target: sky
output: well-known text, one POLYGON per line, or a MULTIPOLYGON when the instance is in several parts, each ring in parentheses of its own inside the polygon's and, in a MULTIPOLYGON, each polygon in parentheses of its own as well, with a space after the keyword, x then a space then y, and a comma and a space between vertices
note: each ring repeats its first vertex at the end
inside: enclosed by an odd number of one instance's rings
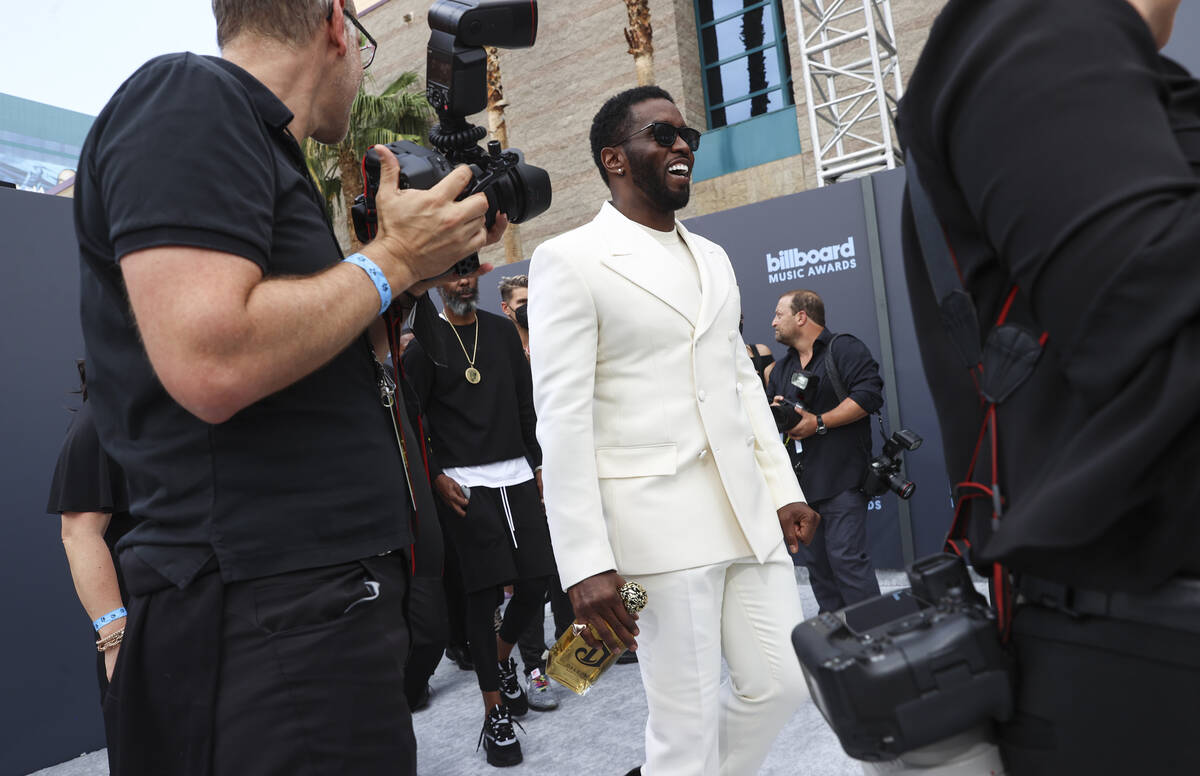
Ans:
POLYGON ((145 0, 139 3, 114 0, 23 0, 5 4, 5 22, 0 25, 0 92, 95 116, 122 82, 144 62, 157 55, 185 50, 203 54, 217 54, 216 35, 210 0, 145 0))

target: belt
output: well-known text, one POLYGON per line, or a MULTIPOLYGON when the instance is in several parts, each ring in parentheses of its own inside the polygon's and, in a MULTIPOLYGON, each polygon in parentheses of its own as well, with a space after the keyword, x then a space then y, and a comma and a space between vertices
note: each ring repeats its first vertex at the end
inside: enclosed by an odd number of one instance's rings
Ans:
POLYGON ((1159 587, 1147 593, 1112 592, 1084 589, 1027 575, 1023 575, 1016 585, 1025 602, 1056 610, 1075 617, 1095 616, 1163 627, 1200 635, 1200 579, 1189 577, 1174 577, 1159 587))

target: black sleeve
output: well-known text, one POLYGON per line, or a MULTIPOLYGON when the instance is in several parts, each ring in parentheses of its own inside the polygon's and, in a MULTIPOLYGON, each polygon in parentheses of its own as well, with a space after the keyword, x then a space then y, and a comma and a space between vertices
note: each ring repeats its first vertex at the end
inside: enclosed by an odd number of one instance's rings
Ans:
POLYGON ((129 508, 123 472, 101 447, 89 405, 85 403, 81 409, 75 413, 61 449, 53 476, 47 504, 47 513, 56 515, 66 512, 99 512, 104 513, 123 512, 129 508))
MULTIPOLYGON (((914 72, 906 138, 925 175, 946 171, 950 185, 926 187, 943 194, 934 204, 943 220, 959 196, 1014 281, 1029 295, 1037 319, 1064 355, 1061 368, 1090 405, 1095 406, 1125 385, 1149 352, 1169 341, 1200 313, 1200 284, 1180 280, 1192 277, 1200 238, 1200 185, 1172 132, 1162 74, 1163 65, 1145 22, 1125 0, 1101 0, 1085 3, 1044 0, 1019 0, 1001 3, 957 3, 945 25, 958 25, 955 36, 931 42, 924 85, 914 72)), ((959 256, 967 287, 992 257, 959 256)))
POLYGON ((118 259, 136 250, 171 245, 206 248, 243 256, 267 270, 274 215, 272 211, 274 177, 271 148, 245 89, 232 76, 194 54, 168 56, 151 61, 132 76, 115 95, 89 163, 95 171, 107 213, 111 241, 118 259))
POLYGON ((419 416, 420 426, 414 425, 414 428, 423 428, 429 468, 429 477, 431 482, 443 472, 438 460, 436 448, 432 441, 427 408, 434 386, 436 366, 432 363, 418 340, 414 338, 407 347, 401 359, 401 376, 409 388, 405 396, 410 396, 415 400, 407 408, 411 415, 419 416))
POLYGON ((876 413, 883 405, 883 384, 879 374, 878 365, 866 345, 854 336, 841 336, 836 341, 836 345, 831 352, 849 398, 853 400, 868 414, 876 413))
POLYGON ((772 401, 776 395, 782 396, 783 394, 779 384, 781 374, 784 372, 790 358, 786 355, 783 359, 779 360, 769 376, 766 385, 768 401, 772 401))
POLYGON ((533 401, 531 369, 516 331, 512 329, 508 334, 509 350, 513 365, 522 435, 528 459, 533 468, 541 467, 542 459, 541 449, 536 436, 536 414, 533 401))

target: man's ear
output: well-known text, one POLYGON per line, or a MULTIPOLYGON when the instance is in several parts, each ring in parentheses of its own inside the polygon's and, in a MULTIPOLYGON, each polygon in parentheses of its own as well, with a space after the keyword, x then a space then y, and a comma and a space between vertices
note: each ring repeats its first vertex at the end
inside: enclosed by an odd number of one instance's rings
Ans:
POLYGON ((346 28, 347 22, 344 14, 345 0, 332 0, 331 7, 331 15, 325 30, 326 37, 329 43, 337 48, 337 52, 339 56, 346 54, 348 47, 346 40, 346 28))
POLYGON ((507 303, 502 301, 501 306, 502 313, 507 316, 511 314, 511 309, 507 303))
POLYGON ((600 155, 602 165, 610 177, 623 175, 624 171, 629 167, 623 149, 610 147, 606 147, 601 150, 600 155))

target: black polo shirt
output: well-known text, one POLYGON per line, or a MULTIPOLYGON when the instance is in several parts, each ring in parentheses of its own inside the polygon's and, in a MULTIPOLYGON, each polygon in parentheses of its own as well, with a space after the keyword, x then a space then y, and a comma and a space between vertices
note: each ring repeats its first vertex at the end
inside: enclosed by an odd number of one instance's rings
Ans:
POLYGON ((123 84, 97 118, 82 149, 75 196, 76 227, 81 256, 81 311, 89 375, 89 395, 102 443, 127 473, 130 509, 140 522, 120 543, 175 584, 184 586, 215 556, 224 579, 231 581, 344 562, 408 545, 410 538, 408 499, 393 427, 380 401, 369 344, 364 336, 308 377, 244 409, 223 424, 207 425, 177 404, 160 385, 140 343, 117 262, 130 252, 158 246, 182 245, 228 252, 255 263, 265 276, 313 274, 338 262, 341 254, 296 142, 286 128, 293 115, 276 96, 248 73, 223 59, 176 53, 149 61, 123 84))
MULTIPOLYGON (((786 444, 793 461, 802 465, 799 481, 809 503, 825 500, 845 491, 860 487, 871 452, 871 420, 869 416, 849 424, 829 429, 825 435, 814 435, 801 441, 802 452, 797 456, 794 442, 787 439, 786 444)), ((835 364, 849 397, 868 413, 875 413, 882 405, 882 384, 877 364, 866 345, 851 335, 841 335, 837 340, 832 351, 835 364)), ((789 348, 783 360, 777 363, 768 382, 769 397, 780 396, 798 402, 800 391, 791 382, 792 375, 803 368, 811 372, 818 378, 817 397, 810 410, 820 415, 833 409, 841 402, 825 369, 825 356, 833 335, 824 328, 814 343, 811 359, 804 364, 795 348, 789 348)))

